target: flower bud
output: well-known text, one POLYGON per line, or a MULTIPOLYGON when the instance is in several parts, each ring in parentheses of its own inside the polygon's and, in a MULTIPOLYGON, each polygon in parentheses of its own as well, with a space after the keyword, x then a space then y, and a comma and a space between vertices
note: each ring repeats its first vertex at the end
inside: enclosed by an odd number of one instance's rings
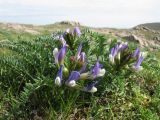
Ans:
POLYGON ((65 67, 64 66, 63 72, 65 76, 69 76, 69 72, 67 68, 65 67))

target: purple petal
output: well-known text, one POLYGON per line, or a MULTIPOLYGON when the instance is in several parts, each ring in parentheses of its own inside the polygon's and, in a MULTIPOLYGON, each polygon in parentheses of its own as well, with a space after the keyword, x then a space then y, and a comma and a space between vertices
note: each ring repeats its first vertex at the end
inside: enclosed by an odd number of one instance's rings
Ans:
POLYGON ((82 47, 82 43, 80 43, 80 44, 77 51, 77 57, 79 57, 81 53, 82 47))
POLYGON ((135 53, 134 51, 133 57, 139 58, 140 54, 140 49, 138 48, 136 48, 135 53))
POLYGON ((114 54, 115 48, 112 48, 111 51, 111 55, 114 56, 114 54))
POLYGON ((128 49, 128 44, 123 43, 120 49, 118 50, 120 51, 124 51, 127 47, 128 49))
POLYGON ((75 27, 73 31, 73 33, 79 37, 80 37, 81 33, 80 29, 78 28, 80 27, 75 27))
POLYGON ((86 55, 83 51, 80 56, 80 61, 84 63, 86 58, 86 55))
POLYGON ((116 55, 115 52, 115 48, 112 48, 111 51, 110 55, 109 53, 109 58, 110 62, 114 63, 115 55, 116 55))
POLYGON ((66 42, 63 36, 64 35, 60 35, 59 37, 60 41, 64 47, 66 44, 66 42))
POLYGON ((134 65, 136 68, 140 67, 141 64, 144 58, 141 56, 140 57, 137 61, 138 62, 134 65))
POLYGON ((117 44, 112 51, 112 55, 114 58, 117 54, 119 49, 119 44, 117 44))
POLYGON ((75 80, 73 81, 77 81, 80 77, 80 73, 76 71, 72 71, 69 77, 68 81, 75 80))
POLYGON ((116 56, 118 53, 123 51, 128 48, 128 44, 126 43, 119 43, 115 45, 116 46, 111 49, 111 53, 109 55, 110 60, 113 64, 114 62, 114 60, 116 56))
POLYGON ((59 79, 62 80, 63 70, 63 65, 60 65, 60 68, 57 74, 57 77, 61 78, 59 79))
POLYGON ((63 64, 64 58, 67 50, 67 46, 65 46, 61 48, 58 54, 58 60, 60 64, 63 64))
POLYGON ((117 53, 120 47, 119 45, 121 44, 117 44, 115 47, 115 53, 117 53))
POLYGON ((84 64, 81 70, 80 69, 80 73, 84 73, 86 70, 87 64, 84 64))
POLYGON ((99 62, 98 59, 95 65, 92 69, 91 72, 92 70, 93 78, 94 78, 98 75, 102 66, 99 62))

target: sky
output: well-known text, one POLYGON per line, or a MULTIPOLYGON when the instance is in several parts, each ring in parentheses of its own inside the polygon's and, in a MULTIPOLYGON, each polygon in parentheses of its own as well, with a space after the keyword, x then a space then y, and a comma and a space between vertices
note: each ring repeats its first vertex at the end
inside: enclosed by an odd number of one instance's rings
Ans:
POLYGON ((160 22, 160 0, 0 0, 0 22, 9 22, 20 23, 40 25, 48 24, 52 24, 56 22, 67 20, 68 21, 77 21, 84 25, 95 27, 106 27, 125 28, 129 28, 142 23, 155 22, 160 22))

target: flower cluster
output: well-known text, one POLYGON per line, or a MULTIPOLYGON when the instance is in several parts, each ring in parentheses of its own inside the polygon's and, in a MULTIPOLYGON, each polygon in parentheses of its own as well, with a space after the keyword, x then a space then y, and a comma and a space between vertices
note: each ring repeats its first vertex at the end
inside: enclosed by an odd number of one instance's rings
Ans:
POLYGON ((133 70, 135 71, 139 71, 143 69, 142 66, 140 66, 143 60, 143 58, 142 53, 141 53, 139 48, 136 49, 133 53, 129 51, 129 47, 127 42, 123 43, 124 42, 121 42, 117 44, 111 49, 111 51, 109 55, 109 60, 112 64, 113 65, 118 65, 116 66, 120 65, 120 66, 128 64, 127 65, 129 64, 127 63, 131 63, 132 67, 133 70))
POLYGON ((111 49, 111 53, 109 55, 109 59, 112 64, 117 64, 114 62, 120 62, 121 56, 125 51, 128 47, 128 43, 127 42, 125 43, 119 43, 115 45, 116 46, 111 49))
MULTIPOLYGON (((87 71, 87 64, 88 66, 86 54, 83 50, 82 52, 83 47, 83 43, 79 41, 79 45, 78 49, 75 43, 76 40, 81 37, 81 33, 80 29, 77 27, 72 30, 68 29, 63 33, 59 35, 54 36, 54 38, 61 42, 61 47, 60 49, 56 48, 54 48, 53 53, 55 61, 55 64, 57 64, 59 71, 58 69, 57 75, 55 79, 55 83, 58 87, 59 86, 65 85, 69 87, 81 89, 83 91, 90 92, 92 93, 97 91, 96 85, 100 82, 96 79, 105 75, 106 70, 104 69, 102 64, 100 64, 99 60, 100 59, 96 60, 95 64, 91 67, 89 71, 87 71), (65 65, 67 64, 64 60, 65 58, 69 58, 70 66, 65 65), (88 81, 86 86, 83 86, 84 83, 86 83, 86 80, 92 81, 89 84, 88 81), (69 53, 73 53, 71 55, 67 54, 66 56, 66 54, 69 50, 69 53), (79 81, 83 81, 81 85, 81 82, 79 81)), ((140 66, 143 60, 143 58, 142 53, 141 53, 139 48, 137 48, 133 53, 129 48, 129 46, 127 42, 118 42, 112 49, 111 47, 111 51, 109 55, 109 61, 113 67, 114 69, 119 71, 122 67, 130 68, 135 71, 139 71, 143 69, 142 66, 140 66)))
POLYGON ((74 44, 72 39, 76 37, 80 37, 81 33, 80 29, 77 27, 72 31, 69 29, 66 30, 62 35, 56 36, 62 44, 62 47, 59 51, 56 47, 53 51, 53 53, 55 61, 59 69, 56 76, 55 83, 58 86, 62 86, 60 85, 64 84, 67 86, 76 88, 77 87, 86 92, 90 92, 92 93, 97 91, 96 85, 100 82, 95 79, 104 76, 105 72, 105 68, 104 70, 103 67, 99 62, 99 60, 98 59, 93 67, 91 67, 90 71, 86 72, 87 60, 85 52, 82 52, 82 48, 83 44, 81 43, 80 43, 76 53, 74 56, 70 56, 70 59, 73 63, 74 61, 75 69, 77 65, 80 69, 76 70, 76 69, 71 70, 66 68, 64 63, 64 59, 66 56, 67 50, 68 48, 72 50, 73 46, 71 45, 74 44), (88 84, 84 87, 82 85, 82 87, 78 85, 78 81, 82 80, 86 80, 84 79, 90 79, 92 82, 88 84), (65 81, 64 79, 63 74, 66 72, 64 71, 69 71, 70 74, 65 81))

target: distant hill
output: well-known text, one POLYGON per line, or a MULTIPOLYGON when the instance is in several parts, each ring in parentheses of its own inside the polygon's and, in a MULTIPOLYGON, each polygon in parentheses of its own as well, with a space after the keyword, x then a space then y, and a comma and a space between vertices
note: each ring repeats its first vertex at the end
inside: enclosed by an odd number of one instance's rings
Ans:
POLYGON ((137 25, 140 26, 144 26, 148 28, 153 30, 157 30, 160 31, 160 22, 156 22, 158 23, 148 23, 137 25))

